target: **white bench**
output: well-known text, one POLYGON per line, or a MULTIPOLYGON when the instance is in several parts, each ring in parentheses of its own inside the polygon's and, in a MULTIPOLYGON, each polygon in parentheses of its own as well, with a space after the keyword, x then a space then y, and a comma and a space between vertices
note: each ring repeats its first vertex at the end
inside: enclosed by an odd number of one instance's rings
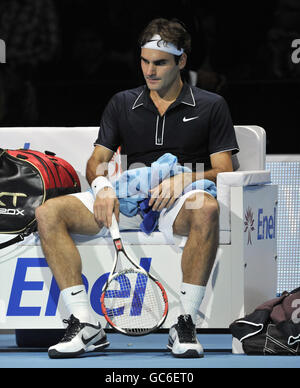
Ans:
MULTIPOLYGON (((219 174, 217 184, 220 207, 220 243, 215 264, 207 286, 207 291, 199 313, 197 327, 206 328, 227 328, 232 321, 250 312, 259 304, 275 296, 277 285, 276 250, 276 226, 277 186, 270 184, 270 173, 265 170, 265 151, 266 147, 265 130, 256 126, 236 126, 235 129, 241 152, 233 159, 237 172, 219 174), (249 228, 252 222, 254 229, 249 228)), ((29 237, 19 244, 0 251, 0 329, 32 329, 63 328, 62 319, 66 317, 66 313, 59 297, 59 291, 44 258, 37 234, 29 237)), ((30 143, 30 148, 42 151, 49 150, 64 158, 74 166, 78 173, 84 190, 88 187, 85 177, 86 163, 92 152, 98 129, 94 127, 58 128, 0 128, 1 148, 23 148, 26 143, 30 143)), ((149 237, 140 232, 123 232, 123 239, 135 256, 141 258, 143 265, 151 265, 151 270, 162 279, 166 287, 170 304, 170 311, 163 328, 169 328, 176 315, 176 309, 181 278, 180 266, 182 249, 168 244, 161 232, 155 232, 149 237)), ((75 236, 76 244, 82 257, 84 279, 87 285, 91 304, 103 325, 107 323, 101 315, 99 299, 102 285, 111 267, 113 256, 113 249, 110 238, 102 238, 75 236)), ((8 240, 13 236, 1 234, 0 241, 8 240)))

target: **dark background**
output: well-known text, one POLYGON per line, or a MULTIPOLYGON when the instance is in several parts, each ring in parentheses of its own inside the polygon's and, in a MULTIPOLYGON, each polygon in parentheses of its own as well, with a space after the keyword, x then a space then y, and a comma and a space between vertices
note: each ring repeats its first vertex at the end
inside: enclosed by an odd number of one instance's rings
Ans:
POLYGON ((0 64, 0 126, 98 126, 103 109, 111 96, 118 91, 143 84, 139 63, 140 50, 137 44, 138 35, 146 24, 155 17, 177 18, 184 22, 192 37, 192 54, 189 59, 188 69, 198 72, 198 86, 223 95, 229 104, 234 124, 260 125, 265 128, 267 135, 267 153, 299 153, 298 138, 300 98, 300 64, 294 64, 290 58, 294 50, 291 46, 294 39, 300 39, 300 0, 207 1, 203 0, 144 1, 116 0, 0 0, 0 38, 6 42, 6 64, 0 64))

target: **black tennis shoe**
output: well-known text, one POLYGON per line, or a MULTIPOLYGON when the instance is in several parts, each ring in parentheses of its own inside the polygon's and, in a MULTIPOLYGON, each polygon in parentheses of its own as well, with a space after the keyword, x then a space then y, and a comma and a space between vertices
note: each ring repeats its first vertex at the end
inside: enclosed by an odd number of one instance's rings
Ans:
POLYGON ((97 326, 87 323, 82 323, 75 317, 72 314, 68 320, 64 320, 62 321, 68 325, 66 331, 63 337, 59 343, 53 346, 48 349, 48 354, 50 358, 73 358, 89 352, 98 352, 109 346, 106 335, 99 322, 97 326))
POLYGON ((204 356, 203 348, 197 338, 196 333, 196 328, 194 324, 190 315, 180 315, 178 318, 178 323, 174 325, 170 328, 167 348, 171 351, 174 357, 183 358, 199 358, 204 356))

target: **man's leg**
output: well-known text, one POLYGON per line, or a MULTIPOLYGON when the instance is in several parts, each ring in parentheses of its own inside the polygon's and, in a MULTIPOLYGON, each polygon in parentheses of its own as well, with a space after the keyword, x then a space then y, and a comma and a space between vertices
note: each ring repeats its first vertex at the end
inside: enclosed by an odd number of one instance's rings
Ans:
POLYGON ((183 251, 182 262, 183 282, 190 284, 202 286, 206 286, 214 263, 219 242, 219 210, 217 201, 212 196, 200 192, 188 197, 185 203, 178 214, 173 225, 173 233, 183 236, 189 236, 183 251), (201 202, 201 208, 193 205, 201 202))
POLYGON ((61 290, 75 285, 82 284, 81 271, 82 268, 80 256, 75 244, 69 234, 74 233, 90 235, 97 234, 100 229, 94 218, 94 216, 79 199, 73 196, 62 196, 47 201, 35 211, 38 224, 38 229, 43 251, 49 266, 61 290))
POLYGON ((199 357, 203 356, 203 349, 196 337, 196 332, 195 327, 197 314, 205 293, 206 286, 214 263, 218 246, 219 226, 219 214, 218 203, 214 198, 207 194, 199 192, 188 197, 178 214, 173 225, 173 233, 180 235, 189 237, 184 248, 181 262, 183 277, 180 296, 180 304, 181 314, 178 318, 178 323, 170 329, 169 343, 168 347, 172 350, 173 355, 179 357, 199 357), (202 206, 194 206, 200 204, 202 206))
POLYGON ((73 196, 67 196, 63 197, 58 197, 50 200, 36 210, 36 216, 38 223, 38 229, 44 254, 61 291, 62 298, 66 306, 69 311, 70 317, 65 335, 61 342, 49 348, 48 353, 51 358, 74 357, 85 352, 98 351, 109 345, 105 334, 100 324, 96 320, 91 310, 86 291, 82 281, 81 272, 82 267, 80 255, 69 233, 92 234, 96 234, 100 229, 94 219, 93 215, 85 206, 82 202, 73 196))
POLYGON ((36 216, 38 223, 38 230, 43 251, 49 266, 56 280, 61 291, 62 298, 71 315, 72 314, 81 320, 95 324, 96 321, 91 311, 81 276, 82 268, 81 258, 77 248, 69 233, 94 234, 98 233, 100 228, 94 219, 93 215, 82 202, 73 196, 65 196, 52 199, 48 201, 36 210, 36 216))

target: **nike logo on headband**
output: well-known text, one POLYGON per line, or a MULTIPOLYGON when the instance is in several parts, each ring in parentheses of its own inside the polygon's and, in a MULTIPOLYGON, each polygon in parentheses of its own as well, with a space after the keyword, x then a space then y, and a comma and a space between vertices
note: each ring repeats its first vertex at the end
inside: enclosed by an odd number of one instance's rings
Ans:
POLYGON ((142 48, 153 49, 166 52, 174 55, 179 56, 183 54, 184 53, 184 49, 179 49, 173 44, 169 42, 164 41, 159 34, 155 34, 152 38, 143 45, 142 48))

